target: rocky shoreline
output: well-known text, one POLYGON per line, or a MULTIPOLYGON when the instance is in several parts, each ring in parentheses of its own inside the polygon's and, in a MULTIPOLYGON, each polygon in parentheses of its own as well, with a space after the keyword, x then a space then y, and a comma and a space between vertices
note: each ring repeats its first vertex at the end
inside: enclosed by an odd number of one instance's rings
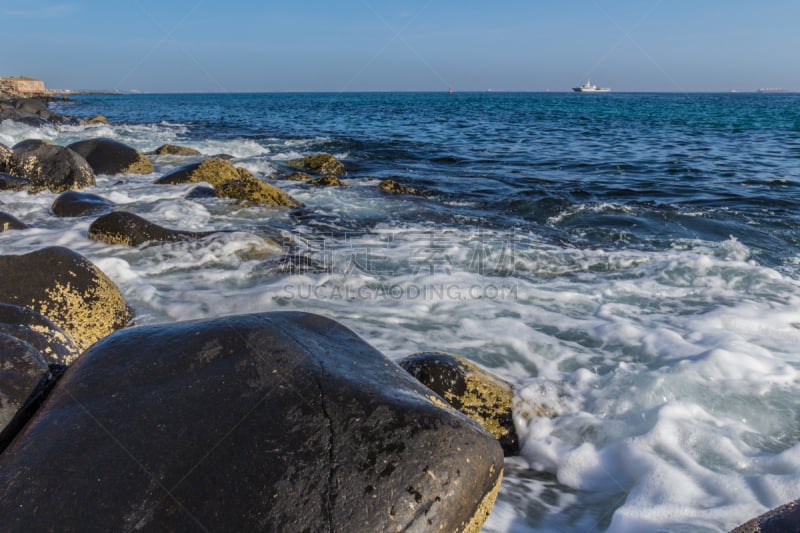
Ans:
MULTIPOLYGON (((458 356, 433 352, 412 354, 396 365, 341 324, 309 313, 265 313, 133 328, 133 313, 114 283, 87 259, 67 248, 45 247, 25 255, 0 255, 0 346, 0 511, 6 531, 83 531, 89 515, 100 530, 180 530, 199 526, 210 530, 478 531, 489 514, 502 482, 503 457, 520 453, 513 420, 513 388, 507 383, 458 356)), ((303 181, 318 187, 347 187, 344 164, 328 153, 287 161, 285 171, 262 180, 220 155, 206 156, 181 146, 165 145, 146 155, 113 139, 95 138, 62 147, 33 139, 0 149, 0 190, 57 193, 51 208, 53 217, 92 217, 86 237, 105 244, 138 247, 213 238, 213 233, 162 227, 133 212, 125 211, 107 198, 79 191, 94 184, 96 175, 151 174, 151 155, 201 158, 156 179, 158 185, 198 184, 191 194, 224 199, 237 205, 301 210, 302 204, 279 187, 281 180, 303 181)), ((82 123, 48 111, 49 98, 0 98, 0 118, 35 126, 82 123)), ((314 271, 314 264, 266 238, 261 238, 265 272, 314 271)), ((740 527, 736 531, 777 531, 796 518, 796 505, 789 504, 740 527)), ((28 223, 0 210, 0 231, 25 231, 28 223)), ((388 179, 378 185, 386 194, 421 195, 426 194, 388 179)))
MULTIPOLYGON (((133 328, 133 313, 115 284, 89 260, 67 248, 49 246, 25 255, 0 255, 0 358, 0 514, 6 531, 83 531, 90 515, 92 527, 108 530, 181 530, 199 525, 209 530, 338 531, 478 531, 490 512, 502 480, 504 448, 491 432, 493 403, 473 416, 482 377, 469 374, 469 388, 460 379, 455 389, 428 388, 339 323, 308 313, 275 312, 133 328)), ((62 147, 33 139, 0 149, 0 189, 58 194, 50 211, 56 217, 95 217, 86 237, 112 245, 143 246, 207 238, 210 234, 160 227, 134 213, 119 210, 111 200, 79 190, 94 184, 95 175, 152 174, 149 157, 115 140, 98 138, 62 147)), ((289 209, 302 205, 284 191, 220 157, 208 157, 158 178, 160 184, 198 183, 212 185, 207 194, 244 204, 289 209)), ((345 186, 343 164, 326 153, 289 162, 285 178, 301 172, 315 186, 345 186)), ((48 112, 46 99, 3 101, 4 118, 32 125, 79 123, 73 119, 48 112)), ((277 244, 265 239, 265 256, 300 268, 277 244)), ((23 231, 29 226, 9 214, 0 213, 1 231, 23 231)), ((510 387, 504 393, 505 425, 510 421, 510 387)), ((156 153, 185 154, 181 147, 164 146, 156 153)))

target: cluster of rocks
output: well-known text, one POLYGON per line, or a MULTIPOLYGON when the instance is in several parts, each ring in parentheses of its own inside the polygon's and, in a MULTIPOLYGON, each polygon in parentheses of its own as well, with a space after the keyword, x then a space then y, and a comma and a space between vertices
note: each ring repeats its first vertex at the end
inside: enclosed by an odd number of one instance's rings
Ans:
MULTIPOLYGON (((308 313, 266 313, 133 328, 133 312, 114 283, 86 258, 66 248, 49 247, 23 255, 0 255, 0 419, 0 510, 4 531, 83 531, 89 518, 94 528, 105 530, 180 530, 197 526, 207 530, 478 531, 491 510, 501 484, 504 453, 516 453, 510 418, 510 386, 463 360, 438 354, 417 354, 398 366, 339 323, 308 313)), ((95 216, 87 236, 103 242, 134 246, 207 237, 209 233, 162 228, 134 213, 118 210, 110 199, 77 190, 94 184, 95 174, 150 174, 154 167, 146 155, 112 139, 92 139, 64 147, 28 140, 9 149, 0 145, 0 189, 58 192, 50 211, 58 217, 95 216)), ((301 205, 284 191, 219 157, 191 163, 155 180, 160 184, 207 183, 207 194, 253 204, 292 207, 301 205)), ((316 175, 314 185, 341 186, 342 164, 324 153, 288 165, 316 175)), ((303 256, 284 255, 265 262, 264 269, 279 272, 312 271, 316 267, 303 256)), ((0 230, 26 229, 25 222, 0 212, 0 230)), ((156 150, 158 156, 198 156, 173 145, 156 150)))
POLYGON ((78 120, 53 112, 48 109, 50 98, 45 97, 25 98, 0 95, 0 122, 6 120, 10 120, 37 127, 49 124, 79 124, 78 120))

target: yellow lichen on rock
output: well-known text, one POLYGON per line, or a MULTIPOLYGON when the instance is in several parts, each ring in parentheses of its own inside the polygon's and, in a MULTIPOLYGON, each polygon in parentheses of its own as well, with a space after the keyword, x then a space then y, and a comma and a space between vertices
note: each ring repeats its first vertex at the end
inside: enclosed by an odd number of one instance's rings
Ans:
MULTIPOLYGON (((484 496, 470 522, 465 525, 460 533, 479 533, 483 525, 490 515, 501 487, 503 478, 503 472, 501 471, 498 476, 495 484, 491 491, 484 496)), ((490 475, 495 472, 491 471, 490 475)))
POLYGON ((233 179, 215 186, 215 190, 218 197, 231 198, 254 204, 296 207, 301 205, 284 191, 276 187, 261 181, 252 176, 233 179))
POLYGON ((103 124, 108 125, 109 123, 108 119, 104 116, 100 115, 98 115, 86 121, 86 124, 90 125, 97 124, 103 124))
POLYGON ((345 173, 344 165, 331 154, 323 153, 320 154, 310 155, 300 159, 290 160, 286 162, 290 167, 300 169, 307 170, 322 175, 333 175, 337 176, 345 173))
POLYGON ((241 176, 237 169, 230 162, 220 158, 211 158, 203 161, 195 171, 191 174, 191 182, 206 182, 216 188, 220 184, 240 178, 241 176))
POLYGON ((142 154, 138 154, 138 159, 126 168, 122 173, 125 174, 149 174, 155 171, 154 167, 151 161, 146 156, 142 154))
POLYGON ((201 152, 195 149, 186 147, 168 144, 164 144, 152 152, 155 155, 180 155, 184 156, 189 155, 201 155, 201 152))

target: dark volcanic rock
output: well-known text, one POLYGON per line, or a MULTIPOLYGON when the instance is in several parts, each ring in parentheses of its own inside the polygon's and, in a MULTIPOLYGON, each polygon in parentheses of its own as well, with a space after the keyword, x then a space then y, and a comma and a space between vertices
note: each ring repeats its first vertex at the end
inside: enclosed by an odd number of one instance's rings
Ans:
POLYGON ((207 236, 214 232, 195 232, 176 230, 162 227, 132 213, 122 211, 118 211, 101 216, 90 225, 88 235, 91 239, 111 244, 121 244, 129 246, 137 246, 151 242, 174 242, 198 239, 207 236))
POLYGON ((67 147, 84 157, 91 166, 95 174, 115 175, 120 174, 148 174, 154 172, 154 167, 147 157, 133 148, 123 143, 107 138, 98 138, 76 142, 67 147))
POLYGON ((97 343, 72 365, 34 418, 0 458, 0 510, 4 531, 85 531, 88 519, 95 530, 208 531, 478 531, 492 505, 501 477, 503 458, 498 443, 474 422, 455 411, 441 408, 425 396, 432 393, 342 325, 318 316, 302 313, 268 313, 124 330, 97 343))
POLYGON ((45 316, 69 334, 79 348, 85 349, 99 339, 128 324, 132 317, 131 312, 118 289, 109 278, 84 257, 68 249, 60 247, 50 247, 23 255, 0 255, 0 301, 32 309, 45 316))
POLYGON ((13 146, 12 149, 14 151, 26 149, 48 145, 53 145, 50 142, 42 139, 28 139, 21 141, 13 146))
POLYGON ((463 358, 449 354, 437 352, 424 352, 408 356, 399 362, 400 366, 421 382, 447 401, 451 405, 478 422, 497 438, 503 448, 505 455, 519 455, 519 442, 512 416, 513 392, 510 384, 463 358))
POLYGON ((734 529, 731 533, 795 533, 800 531, 800 500, 796 500, 772 510, 734 529))
POLYGON ((14 176, 31 181, 31 190, 38 192, 44 189, 57 193, 72 189, 78 189, 96 184, 94 175, 88 162, 75 152, 65 147, 55 145, 34 143, 15 148, 8 164, 8 172, 14 176))
POLYGON ((21 424, 13 422, 23 411, 31 398, 36 396, 36 392, 41 392, 51 377, 49 366, 40 353, 29 344, 19 339, 0 332, 0 452, 7 445, 20 428, 21 424))
POLYGON ((112 210, 115 204, 109 200, 100 196, 94 194, 74 191, 68 191, 58 196, 54 201, 51 207, 51 211, 55 216, 62 217, 78 217, 87 215, 103 213, 112 210))
POLYGON ((24 223, 12 215, 4 212, 0 211, 0 233, 11 230, 16 230, 25 229, 29 227, 24 223))
POLYGON ((187 199, 196 199, 215 198, 217 197, 216 192, 213 188, 204 186, 197 186, 189 192, 186 196, 187 199))
POLYGON ((24 190, 28 189, 31 185, 30 181, 20 178, 18 178, 2 172, 0 172, 0 190, 10 190, 15 191, 24 190))
POLYGON ((80 355, 80 350, 70 336, 63 330, 42 314, 27 308, 14 305, 0 303, 0 332, 17 338, 33 346, 44 358, 48 364, 66 365, 70 363, 80 355))

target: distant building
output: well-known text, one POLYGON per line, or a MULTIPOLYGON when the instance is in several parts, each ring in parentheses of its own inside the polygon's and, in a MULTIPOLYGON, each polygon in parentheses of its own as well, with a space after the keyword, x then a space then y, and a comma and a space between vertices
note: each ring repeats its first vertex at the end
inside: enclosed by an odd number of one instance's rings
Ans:
POLYGON ((23 95, 45 94, 47 92, 43 81, 29 77, 0 77, 0 92, 23 95))

